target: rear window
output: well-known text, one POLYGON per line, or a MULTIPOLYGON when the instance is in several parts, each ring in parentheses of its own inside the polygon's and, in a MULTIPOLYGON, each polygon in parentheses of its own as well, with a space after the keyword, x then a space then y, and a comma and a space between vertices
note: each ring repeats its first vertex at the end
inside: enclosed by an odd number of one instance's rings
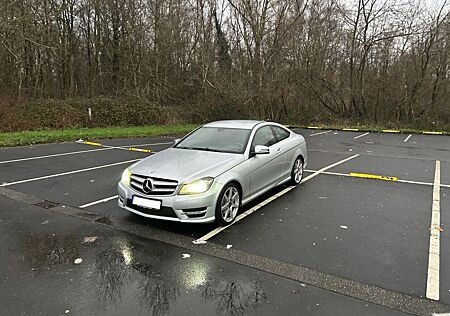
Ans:
POLYGON ((272 129, 274 133, 277 140, 278 141, 284 140, 290 136, 290 133, 284 129, 280 127, 276 126, 272 126, 272 129))

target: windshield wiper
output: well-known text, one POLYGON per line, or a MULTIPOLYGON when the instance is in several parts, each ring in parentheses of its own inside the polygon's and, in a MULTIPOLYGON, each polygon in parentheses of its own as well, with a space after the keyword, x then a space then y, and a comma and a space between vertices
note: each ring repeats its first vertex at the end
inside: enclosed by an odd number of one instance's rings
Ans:
POLYGON ((226 151, 211 148, 207 147, 176 147, 179 148, 183 149, 198 150, 204 151, 217 152, 224 152, 226 151))

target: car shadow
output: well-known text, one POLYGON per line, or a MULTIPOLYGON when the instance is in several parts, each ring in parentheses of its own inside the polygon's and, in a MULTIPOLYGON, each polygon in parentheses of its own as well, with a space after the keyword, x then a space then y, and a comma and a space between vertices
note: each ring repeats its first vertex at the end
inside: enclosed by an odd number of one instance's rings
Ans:
POLYGON ((174 222, 154 219, 146 218, 136 214, 130 212, 127 218, 128 221, 132 223, 151 226, 153 228, 159 229, 175 233, 194 238, 199 238, 206 234, 210 231, 219 226, 215 223, 201 224, 197 224, 174 222))

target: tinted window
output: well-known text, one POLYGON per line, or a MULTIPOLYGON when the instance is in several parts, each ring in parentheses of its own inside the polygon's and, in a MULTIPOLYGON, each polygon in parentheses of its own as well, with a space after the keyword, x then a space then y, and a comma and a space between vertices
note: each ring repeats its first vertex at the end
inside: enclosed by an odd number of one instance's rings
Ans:
POLYGON ((274 133, 277 140, 278 141, 284 140, 290 136, 290 133, 284 129, 280 127, 276 126, 272 126, 272 129, 274 133))
POLYGON ((276 141, 271 129, 269 126, 265 126, 257 130, 254 137, 252 145, 252 149, 253 151, 256 145, 270 146, 276 143, 276 141))
POLYGON ((251 130, 247 129, 224 128, 208 127, 201 127, 188 136, 175 146, 177 148, 193 149, 197 150, 214 151, 236 153, 243 153, 245 150, 251 130))

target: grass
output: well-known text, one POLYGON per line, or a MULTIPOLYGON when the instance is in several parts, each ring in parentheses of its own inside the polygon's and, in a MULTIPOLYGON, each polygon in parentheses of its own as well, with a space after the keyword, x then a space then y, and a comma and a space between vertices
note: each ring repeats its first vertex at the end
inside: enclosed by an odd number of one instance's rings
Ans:
POLYGON ((80 139, 90 139, 113 138, 140 137, 160 136, 165 135, 184 134, 199 126, 194 124, 177 124, 175 125, 157 125, 141 126, 119 127, 91 128, 77 128, 58 130, 48 130, 28 131, 5 133, 0 133, 0 147, 8 147, 41 143, 49 143, 69 141, 74 141, 80 139))
MULTIPOLYGON (((46 130, 28 131, 5 133, 0 133, 0 147, 9 147, 42 143, 50 143, 68 141, 74 141, 80 139, 88 140, 91 139, 117 138, 162 136, 165 135, 184 134, 199 126, 194 124, 176 124, 174 125, 157 125, 141 126, 119 127, 91 128, 75 128, 59 130, 46 130)), ((356 126, 360 132, 382 132, 382 130, 387 128, 363 126, 356 126)), ((327 125, 316 125, 323 129, 340 129, 353 126, 345 124, 331 124, 327 125)), ((424 131, 415 129, 406 128, 400 129, 400 133, 405 133, 420 134, 424 131)), ((298 124, 291 124, 292 128, 298 124)), ((444 134, 450 134, 444 131, 444 134)))

